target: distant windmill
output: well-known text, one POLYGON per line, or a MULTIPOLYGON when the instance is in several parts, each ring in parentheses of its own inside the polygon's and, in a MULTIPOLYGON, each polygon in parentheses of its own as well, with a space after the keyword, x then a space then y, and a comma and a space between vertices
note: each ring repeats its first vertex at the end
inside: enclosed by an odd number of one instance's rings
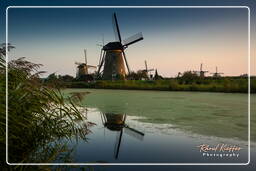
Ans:
POLYGON ((145 59, 145 69, 141 71, 144 72, 147 76, 148 78, 148 75, 151 80, 153 77, 153 76, 151 73, 150 75, 148 74, 152 71, 154 71, 154 69, 148 69, 147 61, 145 59))
POLYGON ((216 72, 214 73, 210 73, 213 74, 213 77, 220 77, 222 76, 220 75, 225 73, 220 73, 219 74, 218 69, 216 65, 216 72))
POLYGON ((122 40, 116 15, 114 12, 113 17, 113 27, 116 39, 116 41, 114 42, 110 42, 107 44, 103 46, 100 58, 98 71, 98 75, 103 77, 101 78, 107 80, 108 80, 124 78, 126 74, 125 68, 125 64, 128 71, 128 73, 130 73, 130 69, 127 60, 124 50, 130 45, 135 43, 143 39, 142 33, 138 33, 134 35, 123 41, 122 40), (103 66, 103 71, 102 69, 103 66))
POLYGON ((152 71, 154 71, 154 69, 148 69, 147 62, 145 59, 145 69, 143 71, 147 73, 147 74, 152 71))
POLYGON ((85 75, 88 75, 89 74, 88 71, 89 68, 96 68, 96 66, 88 65, 87 62, 87 58, 86 49, 84 49, 85 63, 75 62, 76 65, 78 65, 77 68, 77 75, 76 73, 77 78, 79 78, 85 75))
POLYGON ((101 118, 103 126, 112 131, 116 131, 120 133, 116 135, 118 136, 117 137, 115 146, 114 151, 114 155, 115 159, 117 159, 119 154, 119 151, 121 144, 122 139, 123 131, 127 134, 139 140, 143 140, 144 136, 144 133, 133 128, 132 128, 126 124, 125 125, 126 118, 126 114, 121 114, 105 113, 101 113, 101 118))
POLYGON ((199 72, 199 76, 203 78, 204 76, 205 78, 205 73, 210 72, 208 71, 204 71, 203 68, 203 64, 201 63, 200 67, 200 71, 197 72, 199 72))

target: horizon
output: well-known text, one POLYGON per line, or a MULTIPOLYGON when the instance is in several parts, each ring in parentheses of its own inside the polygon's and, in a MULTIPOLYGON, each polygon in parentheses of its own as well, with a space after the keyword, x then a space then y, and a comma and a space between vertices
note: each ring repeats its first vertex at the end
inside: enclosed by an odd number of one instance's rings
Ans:
POLYGON ((173 77, 177 76, 178 72, 193 71, 198 71, 201 63, 203 63, 203 70, 210 71, 205 75, 208 76, 215 71, 216 65, 219 72, 223 72, 225 76, 238 76, 244 74, 248 74, 248 16, 248 12, 246 8, 184 8, 166 8, 162 9, 156 8, 114 8, 116 9, 108 8, 62 8, 58 9, 48 8, 9 8, 9 42, 17 48, 9 53, 9 60, 24 56, 30 61, 43 64, 42 70, 46 70, 48 75, 55 72, 59 75, 70 75, 75 76, 76 68, 75 62, 82 62, 84 59, 83 50, 87 48, 87 60, 89 65, 97 65, 98 63, 101 47, 96 45, 102 43, 102 34, 104 34, 105 44, 115 40, 114 33, 112 27, 112 13, 116 11, 122 38, 124 39, 141 31, 145 39, 132 45, 125 51, 129 65, 132 71, 136 71, 144 68, 144 60, 147 60, 148 67, 157 69, 159 74, 165 77, 173 77))

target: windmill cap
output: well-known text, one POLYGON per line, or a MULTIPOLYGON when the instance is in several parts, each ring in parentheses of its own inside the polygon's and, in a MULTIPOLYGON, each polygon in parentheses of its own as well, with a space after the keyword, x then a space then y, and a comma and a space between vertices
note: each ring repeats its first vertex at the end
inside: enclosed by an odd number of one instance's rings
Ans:
POLYGON ((111 42, 107 44, 103 47, 103 50, 123 50, 123 46, 122 45, 120 42, 111 42))

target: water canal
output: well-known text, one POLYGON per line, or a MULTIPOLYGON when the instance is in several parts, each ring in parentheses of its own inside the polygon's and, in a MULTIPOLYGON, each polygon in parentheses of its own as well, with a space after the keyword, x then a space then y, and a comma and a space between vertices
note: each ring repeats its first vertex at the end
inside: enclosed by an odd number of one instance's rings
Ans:
MULTIPOLYGON (((89 92, 82 101, 82 106, 88 109, 84 114, 90 122, 96 123, 90 127, 91 132, 87 136, 87 141, 81 140, 68 142, 70 147, 74 146, 74 161, 81 163, 93 163, 97 162, 110 163, 246 163, 248 160, 248 132, 247 128, 248 114, 248 96, 244 94, 211 93, 189 92, 140 91, 124 90, 106 90, 84 89, 69 89, 64 92, 70 94, 76 92, 89 92), (209 150, 203 151, 200 145, 204 145, 210 148, 217 148, 217 150, 209 150), (232 151, 223 150, 227 147, 236 149, 232 151)), ((251 149, 256 152, 254 136, 251 149)), ((256 115, 253 111, 251 115, 256 115)))

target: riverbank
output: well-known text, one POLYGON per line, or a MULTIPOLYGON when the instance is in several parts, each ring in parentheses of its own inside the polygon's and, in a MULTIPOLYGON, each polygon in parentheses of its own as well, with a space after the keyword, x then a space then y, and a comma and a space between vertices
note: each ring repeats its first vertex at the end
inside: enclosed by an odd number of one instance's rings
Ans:
MULTIPOLYGON (((217 79, 207 78, 199 80, 187 82, 181 79, 157 80, 123 80, 113 81, 101 80, 90 82, 77 81, 71 82, 65 82, 61 84, 68 88, 85 88, 106 89, 113 89, 136 90, 149 90, 172 91, 191 91, 210 92, 214 92, 237 93, 248 93, 248 78, 223 78, 217 79)), ((251 77, 251 93, 256 93, 256 79, 251 77)))

